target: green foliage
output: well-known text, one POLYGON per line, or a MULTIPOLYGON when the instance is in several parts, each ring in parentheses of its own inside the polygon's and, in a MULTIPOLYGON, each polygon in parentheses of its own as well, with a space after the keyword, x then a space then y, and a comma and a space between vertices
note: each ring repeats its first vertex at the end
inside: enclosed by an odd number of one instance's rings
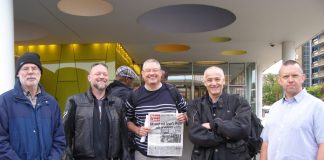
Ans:
POLYGON ((324 99, 324 84, 320 84, 322 85, 317 85, 311 86, 307 88, 306 89, 308 93, 312 94, 312 95, 321 99, 324 99))
POLYGON ((277 79, 277 75, 273 74, 268 74, 264 76, 263 81, 263 98, 262 96, 263 101, 263 105, 271 105, 282 97, 282 93, 283 93, 281 86, 278 84, 277 79))

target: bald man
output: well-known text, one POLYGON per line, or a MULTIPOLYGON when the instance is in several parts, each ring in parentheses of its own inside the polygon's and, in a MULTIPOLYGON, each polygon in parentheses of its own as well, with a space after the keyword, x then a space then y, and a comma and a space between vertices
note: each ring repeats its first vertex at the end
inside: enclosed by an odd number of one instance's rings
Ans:
POLYGON ((215 65, 206 69, 204 73, 203 80, 205 86, 207 90, 207 94, 200 98, 196 99, 189 103, 187 112, 188 116, 189 134, 190 139, 194 145, 191 160, 247 160, 251 158, 248 153, 246 143, 244 140, 248 137, 251 124, 251 109, 247 101, 243 98, 237 95, 232 95, 224 93, 223 90, 225 83, 225 78, 223 70, 215 65))

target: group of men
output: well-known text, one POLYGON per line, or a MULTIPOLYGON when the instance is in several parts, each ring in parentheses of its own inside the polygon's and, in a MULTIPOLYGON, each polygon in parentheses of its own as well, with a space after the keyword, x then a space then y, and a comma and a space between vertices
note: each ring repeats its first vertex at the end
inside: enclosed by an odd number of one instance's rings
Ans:
MULTIPOLYGON (((115 80, 109 84, 108 69, 106 63, 96 63, 92 65, 88 77, 90 87, 86 92, 68 97, 62 119, 60 110, 55 98, 49 95, 39 83, 42 72, 42 68, 39 55, 34 53, 26 53, 18 59, 16 67, 16 82, 13 89, 0 95, 0 160, 58 160, 62 159, 71 160, 107 160, 118 159, 125 160, 129 159, 142 160, 175 160, 181 157, 167 156, 151 156, 147 154, 148 145, 147 140, 141 142, 141 138, 146 136, 153 130, 145 124, 146 115, 153 112, 168 113, 176 113, 176 121, 187 124, 190 139, 194 146, 192 151, 191 160, 247 160, 251 158, 248 152, 246 140, 251 130, 251 107, 245 99, 237 95, 224 93, 225 75, 221 68, 214 66, 209 67, 204 71, 203 82, 207 90, 204 96, 191 101, 187 104, 181 93, 175 101, 168 89, 168 84, 162 79, 163 75, 160 64, 156 59, 148 59, 143 64, 141 73, 144 83, 134 91, 132 85, 133 81, 138 78, 132 69, 126 66, 122 66, 117 69, 115 80), (129 150, 129 138, 132 134, 133 150, 129 150)), ((261 136, 263 139, 260 160, 324 160, 324 102, 312 96, 302 87, 305 77, 300 65, 291 59, 283 63, 279 73, 279 83, 285 91, 284 97, 273 105, 267 122, 261 136)))

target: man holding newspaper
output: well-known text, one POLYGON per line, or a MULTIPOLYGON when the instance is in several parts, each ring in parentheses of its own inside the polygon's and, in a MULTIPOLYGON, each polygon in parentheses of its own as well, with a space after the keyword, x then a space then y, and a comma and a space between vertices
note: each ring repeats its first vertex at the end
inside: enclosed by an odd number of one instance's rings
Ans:
POLYGON ((183 123, 187 121, 186 113, 186 103, 183 97, 179 94, 178 99, 174 100, 167 84, 161 82, 161 67, 159 62, 154 59, 148 59, 143 63, 142 74, 145 84, 136 89, 132 94, 126 103, 127 111, 126 115, 128 119, 128 129, 136 134, 134 138, 135 148, 136 146, 135 159, 145 159, 150 160, 163 159, 167 159, 171 160, 176 159, 182 154, 182 149, 183 123), (165 147, 169 144, 168 151, 165 151, 165 147), (179 150, 180 154, 172 152, 179 150), (180 147, 175 145, 178 143, 182 145, 180 147), (175 148, 171 150, 172 146, 175 148))

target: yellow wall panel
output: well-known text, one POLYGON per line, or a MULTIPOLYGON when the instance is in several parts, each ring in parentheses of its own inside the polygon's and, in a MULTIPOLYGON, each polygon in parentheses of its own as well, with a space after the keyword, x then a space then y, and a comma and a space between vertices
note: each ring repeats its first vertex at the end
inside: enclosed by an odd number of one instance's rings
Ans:
POLYGON ((62 49, 60 55, 60 61, 63 62, 73 62, 75 61, 75 57, 73 49, 73 44, 64 44, 66 45, 62 45, 62 49))
POLYGON ((28 51, 31 52, 35 52, 39 54, 42 62, 53 61, 59 61, 60 57, 61 47, 61 45, 57 45, 53 44, 54 45, 38 45, 28 46, 28 51))
POLYGON ((77 82, 58 82, 57 84, 57 88, 56 97, 59 103, 62 112, 63 111, 64 111, 66 101, 68 97, 73 95, 79 93, 78 89, 78 85, 77 82))
POLYGON ((107 44, 107 55, 106 62, 110 62, 115 61, 116 57, 116 43, 111 43, 107 44))
POLYGON ((123 65, 133 66, 132 61, 120 43, 99 43, 97 44, 70 44, 48 45, 35 45, 15 46, 15 56, 19 56, 26 52, 36 52, 40 55, 43 66, 43 74, 40 82, 48 93, 52 95, 57 99, 63 112, 67 97, 71 96, 75 94, 87 91, 89 88, 89 83, 87 77, 92 64, 100 62, 108 64, 109 79, 110 83, 115 77, 115 71, 116 67, 123 65))
POLYGON ((53 72, 50 70, 44 67, 43 66, 43 70, 40 82, 45 89, 48 93, 54 96, 56 92, 57 76, 57 72, 53 72))
POLYGON ((77 81, 76 70, 76 68, 68 67, 66 68, 60 68, 58 72, 58 80, 59 82, 64 81, 77 81))
POLYGON ((108 49, 107 45, 97 43, 99 44, 81 44, 83 45, 75 44, 73 45, 74 49, 75 57, 76 60, 92 60, 96 59, 100 60, 104 60, 106 59, 107 47, 108 49))
POLYGON ((23 53, 28 52, 28 46, 15 46, 15 55, 18 56, 22 55, 23 53))
POLYGON ((80 69, 78 67, 77 71, 77 75, 78 79, 79 90, 80 92, 84 92, 88 90, 90 85, 88 81, 88 72, 86 70, 80 69))

